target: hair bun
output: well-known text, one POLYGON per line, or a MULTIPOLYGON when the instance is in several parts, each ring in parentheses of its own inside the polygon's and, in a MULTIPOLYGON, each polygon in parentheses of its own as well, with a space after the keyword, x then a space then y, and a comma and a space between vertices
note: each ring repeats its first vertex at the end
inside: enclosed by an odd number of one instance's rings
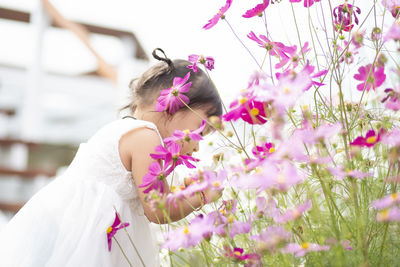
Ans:
POLYGON ((165 53, 161 48, 155 48, 152 53, 152 56, 157 60, 166 62, 168 64, 169 68, 171 71, 175 69, 174 65, 171 59, 168 58, 165 53), (157 51, 159 51, 163 53, 164 57, 159 57, 161 56, 157 55, 157 51))

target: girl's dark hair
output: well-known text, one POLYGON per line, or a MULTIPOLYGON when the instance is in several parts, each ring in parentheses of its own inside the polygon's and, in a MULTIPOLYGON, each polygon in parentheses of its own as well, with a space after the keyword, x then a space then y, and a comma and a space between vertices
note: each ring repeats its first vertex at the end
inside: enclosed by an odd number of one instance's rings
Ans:
MULTIPOLYGON (((129 108, 133 113, 138 106, 147 106, 152 104, 158 97, 162 89, 167 89, 172 87, 174 77, 183 77, 189 72, 191 72, 188 82, 192 82, 190 89, 187 93, 183 93, 190 99, 188 106, 192 108, 203 108, 206 112, 207 116, 220 116, 222 113, 222 105, 221 100, 212 82, 204 71, 199 68, 197 72, 194 72, 187 67, 192 64, 188 61, 179 59, 171 60, 165 56, 164 52, 158 48, 153 51, 153 57, 158 60, 162 61, 151 67, 138 78, 131 81, 129 86, 132 93, 132 98, 131 103, 122 109, 126 109, 129 108), (157 51, 161 51, 165 57, 161 57, 156 54, 157 51)), ((186 107, 181 108, 186 110, 186 107)))

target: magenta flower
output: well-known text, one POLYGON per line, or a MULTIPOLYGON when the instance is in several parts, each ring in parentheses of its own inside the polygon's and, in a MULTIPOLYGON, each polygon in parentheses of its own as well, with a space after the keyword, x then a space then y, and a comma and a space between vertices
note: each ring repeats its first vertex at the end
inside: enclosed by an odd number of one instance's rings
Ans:
POLYGON ((193 54, 188 56, 188 61, 193 64, 186 67, 192 69, 194 73, 198 72, 198 69, 197 64, 199 64, 199 63, 204 65, 206 69, 210 70, 214 69, 214 58, 210 57, 205 57, 202 55, 197 55, 193 54))
POLYGON ((225 13, 229 8, 231 6, 232 0, 227 0, 226 4, 222 7, 221 7, 219 11, 214 17, 209 20, 207 24, 203 26, 203 29, 209 29, 213 27, 218 23, 219 19, 224 19, 225 17, 225 13))
POLYGON ((250 18, 256 16, 262 16, 262 12, 267 8, 269 4, 269 0, 263 0, 263 3, 257 5, 253 8, 249 10, 247 10, 243 17, 248 18, 250 18))
POLYGON ((301 257, 308 253, 308 252, 317 251, 325 251, 329 250, 330 247, 326 245, 324 246, 323 246, 313 243, 312 243, 305 242, 300 245, 296 243, 290 243, 288 244, 282 249, 281 250, 282 253, 294 253, 296 257, 301 257))
POLYGON ((143 178, 142 183, 137 187, 143 188, 147 188, 142 192, 147 193, 154 189, 155 190, 160 191, 158 192, 163 193, 165 188, 165 180, 167 176, 171 173, 172 169, 173 168, 161 167, 161 166, 159 162, 156 161, 151 163, 149 167, 149 171, 143 178))
POLYGON ((389 10, 394 18, 398 18, 400 14, 400 0, 382 0, 382 5, 386 7, 385 8, 389 10))
POLYGON ((312 205, 312 204, 311 200, 307 200, 306 202, 292 209, 287 210, 284 214, 274 217, 275 222, 280 223, 285 223, 297 219, 305 212, 311 209, 312 205))
POLYGON ((374 130, 369 130, 366 135, 365 137, 360 136, 358 137, 352 142, 349 144, 352 146, 371 147, 380 142, 381 138, 381 136, 384 132, 384 130, 382 129, 377 133, 376 134, 374 130))
POLYGON ((190 161, 198 162, 199 160, 193 157, 188 155, 184 155, 180 154, 181 147, 176 143, 172 142, 168 142, 167 144, 166 142, 166 148, 162 145, 158 145, 155 149, 155 153, 151 153, 150 155, 153 159, 160 160, 164 160, 165 162, 165 166, 171 166, 172 169, 179 165, 184 164, 189 168, 195 168, 195 167, 190 161))
POLYGON ((398 207, 391 207, 393 208, 383 210, 378 213, 376 218, 378 222, 379 221, 388 222, 394 221, 395 222, 400 222, 400 208, 398 207))
POLYGON ((262 102, 256 101, 254 96, 252 96, 250 92, 246 91, 247 92, 242 93, 239 99, 234 100, 230 105, 230 111, 223 115, 223 118, 226 122, 231 120, 235 121, 240 118, 250 124, 263 124, 267 121, 266 116, 265 109, 267 105, 262 102))
POLYGON ((272 153, 275 151, 275 148, 273 143, 268 143, 266 142, 261 145, 262 146, 257 146, 253 147, 252 151, 253 155, 259 158, 260 159, 266 158, 272 153))
POLYGON ((186 93, 190 90, 191 82, 186 83, 191 75, 189 71, 183 78, 179 77, 175 77, 173 81, 173 85, 171 88, 162 90, 160 96, 157 100, 157 102, 155 106, 155 110, 161 112, 168 109, 170 114, 173 114, 186 104, 183 103, 189 104, 189 98, 182 93, 186 93))
POLYGON ((214 216, 205 216, 201 214, 193 219, 188 226, 181 227, 169 232, 165 236, 165 241, 162 245, 162 247, 174 251, 180 248, 188 248, 194 246, 198 244, 205 238, 209 237, 213 231, 215 220, 214 216))
MULTIPOLYGON (((315 3, 313 2, 318 2, 321 0, 304 0, 304 7, 310 7, 315 3)), ((290 2, 300 2, 303 0, 290 0, 290 2)))
POLYGON ((354 75, 354 79, 363 82, 357 85, 357 90, 361 91, 365 90, 368 92, 371 88, 374 90, 381 85, 382 85, 386 78, 386 76, 384 73, 384 67, 381 67, 376 70, 375 67, 370 64, 369 64, 365 66, 361 66, 358 70, 359 73, 358 73, 354 75))
POLYGON ((349 177, 361 179, 372 176, 373 174, 372 172, 366 173, 356 170, 343 170, 343 167, 337 166, 339 167, 327 167, 328 171, 334 176, 334 179, 338 180, 342 180, 347 177, 349 177))
MULTIPOLYGON (((400 39, 400 20, 395 20, 389 30, 384 37, 384 41, 392 40, 399 41, 400 39)), ((399 9, 400 11, 400 8, 399 9)))
POLYGON ((305 42, 305 43, 301 49, 297 53, 297 46, 294 45, 293 47, 296 47, 296 50, 288 53, 289 55, 289 59, 287 62, 285 61, 280 62, 275 65, 275 67, 276 69, 284 67, 286 63, 290 63, 289 64, 286 69, 294 69, 297 67, 301 57, 307 53, 312 49, 308 47, 308 42, 305 42))
POLYGON ((380 199, 374 201, 371 205, 373 207, 378 210, 385 209, 394 205, 400 203, 400 194, 398 193, 393 193, 391 194, 386 196, 380 199))
POLYGON ((361 9, 357 7, 347 3, 334 7, 333 14, 335 18, 334 25, 335 23, 336 28, 335 30, 341 33, 343 29, 345 32, 349 32, 353 27, 353 15, 354 17, 354 23, 358 25, 358 19, 356 15, 361 13, 361 9))
POLYGON ((254 263, 256 262, 260 262, 261 256, 256 253, 244 254, 244 250, 241 248, 237 248, 237 247, 232 250, 229 247, 225 246, 224 245, 225 252, 225 256, 231 258, 232 258, 238 261, 250 260, 251 261, 254 263))
POLYGON ((111 251, 112 239, 117 232, 117 231, 130 225, 128 222, 121 223, 119 216, 117 212, 115 212, 115 218, 113 224, 107 228, 107 232, 108 250, 111 251))
POLYGON ((206 126, 206 121, 204 120, 203 119, 202 123, 198 129, 191 131, 187 129, 182 131, 183 130, 175 130, 171 137, 168 137, 163 140, 165 144, 167 144, 171 142, 177 142, 181 140, 188 142, 192 141, 191 140, 195 141, 199 141, 203 140, 202 133, 204 130, 206 126))

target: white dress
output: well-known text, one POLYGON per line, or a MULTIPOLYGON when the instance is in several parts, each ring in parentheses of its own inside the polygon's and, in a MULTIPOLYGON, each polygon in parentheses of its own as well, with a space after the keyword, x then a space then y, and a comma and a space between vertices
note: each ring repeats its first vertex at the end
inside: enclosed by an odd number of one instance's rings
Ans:
MULTIPOLYGON (((155 125, 149 122, 128 118, 113 121, 102 128, 87 142, 81 144, 75 157, 71 164, 65 172, 34 195, 20 211, 13 217, 0 234, 0 267, 7 267, 102 267, 111 267, 130 266, 116 242, 112 240, 111 253, 108 249, 106 230, 113 224, 115 217, 115 209, 119 214, 122 222, 130 222, 126 229, 144 261, 146 267, 159 266, 159 251, 153 235, 150 229, 149 221, 145 216, 131 172, 127 171, 121 161, 118 148, 120 138, 126 133, 138 127, 147 127, 153 129, 159 134, 155 125)), ((115 236, 133 266, 143 266, 130 242, 126 233, 123 228, 117 232, 115 236)))

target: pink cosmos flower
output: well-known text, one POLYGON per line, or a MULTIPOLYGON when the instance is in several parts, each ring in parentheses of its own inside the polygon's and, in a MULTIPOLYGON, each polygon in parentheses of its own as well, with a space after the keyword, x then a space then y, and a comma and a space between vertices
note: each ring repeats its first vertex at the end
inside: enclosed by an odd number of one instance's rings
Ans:
POLYGON ((282 249, 281 250, 282 253, 294 253, 296 257, 301 257, 308 253, 308 252, 317 251, 325 251, 329 250, 330 247, 326 245, 324 246, 323 246, 313 243, 312 243, 305 242, 300 245, 296 243, 290 243, 288 244, 282 249))
POLYGON ((378 211, 377 218, 376 216, 377 221, 389 222, 393 221, 396 222, 400 222, 400 208, 398 207, 391 207, 393 208, 383 210, 379 212, 378 211))
POLYGON ((301 49, 297 53, 297 46, 294 45, 293 47, 296 47, 296 50, 288 53, 289 55, 289 60, 287 61, 283 61, 276 64, 275 67, 276 69, 280 68, 284 68, 285 64, 288 63, 289 63, 286 68, 286 70, 289 69, 294 69, 297 67, 301 57, 307 53, 312 49, 308 47, 308 42, 305 42, 305 43, 301 49))
POLYGON ((161 112, 168 109, 170 114, 174 114, 180 107, 185 106, 184 103, 189 104, 189 98, 182 93, 186 93, 190 90, 191 82, 186 83, 191 75, 189 71, 183 78, 179 77, 175 77, 173 81, 173 85, 171 88, 162 90, 155 106, 155 110, 161 112))
POLYGON ((229 8, 231 6, 232 0, 227 0, 226 4, 222 7, 221 7, 219 11, 214 17, 209 20, 207 24, 203 26, 203 29, 209 29, 213 27, 218 23, 219 19, 224 19, 225 17, 225 13, 229 8))
POLYGON ((213 230, 214 226, 215 220, 213 216, 205 216, 201 214, 193 219, 188 226, 179 227, 175 230, 169 232, 165 234, 165 241, 162 245, 162 247, 174 251, 180 248, 188 248, 196 245, 200 243, 204 238, 209 237, 213 230))
POLYGON ((385 105, 386 108, 389 109, 396 111, 400 110, 400 85, 398 85, 396 89, 388 88, 383 91, 388 94, 387 95, 384 99, 381 100, 382 103, 386 102, 385 105))
POLYGON ((375 207, 374 208, 379 210, 387 208, 396 204, 400 203, 400 193, 393 193, 391 194, 386 196, 380 199, 374 201, 371 205, 371 207, 375 207))
POLYGON ((130 225, 128 222, 121 223, 119 216, 117 212, 115 212, 115 218, 113 224, 107 228, 107 234, 108 250, 111 251, 112 239, 117 232, 117 231, 130 225))
POLYGON ((266 116, 265 110, 266 106, 263 102, 255 100, 255 97, 251 95, 251 91, 246 91, 241 93, 240 97, 232 102, 230 105, 230 111, 223 115, 223 118, 226 122, 231 120, 235 121, 240 118, 250 124, 263 124, 267 121, 266 116))
MULTIPOLYGON (((310 7, 315 3, 313 2, 318 2, 321 0, 304 0, 304 7, 310 7)), ((290 0, 290 2, 300 2, 303 0, 290 0)))
MULTIPOLYGON (((395 20, 389 30, 384 37, 384 41, 392 40, 397 41, 399 41, 400 39, 400 20, 395 20)), ((400 11, 400 6, 399 9, 400 11)))
POLYGON ((360 136, 356 138, 353 142, 350 143, 351 146, 371 147, 380 142, 381 138, 381 136, 384 132, 383 128, 382 130, 381 128, 378 133, 374 133, 376 132, 373 130, 369 130, 366 135, 365 137, 360 136))
POLYGON ((256 253, 244 254, 244 250, 241 248, 237 248, 237 247, 232 250, 227 246, 224 246, 225 252, 225 256, 230 258, 234 258, 236 260, 241 261, 250 260, 254 262, 256 261, 259 262, 261 258, 261 256, 256 253))
POLYGON ((394 18, 398 18, 398 17, 400 14, 400 0, 382 0, 382 4, 385 8, 389 10, 394 18))
POLYGON ((249 10, 247 10, 243 17, 248 18, 250 18, 256 16, 261 16, 263 11, 267 8, 269 4, 269 0, 263 0, 263 3, 257 5, 253 8, 249 10))
MULTIPOLYGON (((352 64, 354 60, 354 55, 357 55, 358 53, 357 49, 361 46, 357 45, 359 46, 355 45, 356 43, 352 41, 350 44, 354 44, 354 49, 347 41, 344 41, 344 48, 340 47, 342 46, 336 45, 335 47, 338 53, 338 54, 342 54, 342 55, 339 60, 339 63, 345 62, 347 64, 352 64), (344 51, 342 50, 345 49, 344 51)), ((338 63, 337 68, 339 65, 338 63)))
POLYGON ((311 124, 308 120, 304 120, 306 121, 303 121, 303 128, 299 129, 296 129, 296 131, 303 142, 307 144, 315 144, 321 142, 325 142, 329 139, 333 137, 338 135, 342 130, 342 127, 340 123, 330 124, 322 124, 315 128, 311 124))
POLYGON ((260 197, 260 196, 256 198, 256 200, 257 214, 256 212, 257 217, 261 217, 265 216, 273 218, 274 217, 279 215, 280 213, 279 207, 278 209, 276 203, 271 197, 267 202, 267 199, 264 197, 260 197))
POLYGON ((184 164, 189 168, 193 168, 197 167, 193 165, 190 161, 198 162, 199 160, 193 157, 188 155, 184 155, 180 154, 181 147, 176 143, 172 142, 168 142, 167 144, 166 142, 166 148, 162 145, 158 145, 155 149, 155 153, 151 153, 150 155, 153 159, 160 160, 164 160, 165 162, 165 166, 171 166, 171 168, 174 168, 179 165, 184 164))
POLYGON ((275 148, 273 143, 268 143, 266 142, 261 145, 262 146, 257 146, 253 147, 252 151, 253 155, 259 158, 259 159, 263 159, 268 157, 269 155, 275 151, 275 148))
POLYGON ((206 68, 207 69, 211 71, 213 68, 214 70, 214 62, 215 62, 213 57, 205 57, 202 55, 197 55, 193 54, 188 56, 188 61, 193 64, 186 67, 192 69, 194 73, 198 72, 198 69, 197 64, 203 64, 206 68))
POLYGON ((389 133, 384 134, 382 138, 382 142, 389 145, 393 146, 400 147, 400 128, 395 128, 389 133))
POLYGON ((343 170, 343 167, 337 166, 339 167, 327 167, 327 168, 329 171, 334 177, 334 179, 338 180, 342 180, 347 177, 349 177, 361 179, 372 176, 374 174, 371 172, 366 173, 356 170, 343 170))
POLYGON ((253 31, 252 31, 246 36, 250 39, 258 43, 260 47, 264 48, 268 50, 270 55, 278 57, 280 66, 284 66, 288 63, 290 59, 289 55, 290 55, 296 52, 297 48, 297 46, 285 46, 283 43, 279 42, 273 42, 268 39, 265 35, 259 35, 259 39, 253 31))
POLYGON ((279 244, 285 242, 289 240, 291 236, 291 233, 286 231, 282 226, 269 226, 258 235, 254 236, 250 236, 251 239, 256 240, 262 243, 261 247, 268 250, 274 253, 279 244))
POLYGON ((371 88, 374 90, 381 85, 382 85, 386 78, 386 76, 384 73, 384 67, 381 67, 376 70, 375 67, 370 64, 369 64, 365 66, 361 66, 358 70, 359 73, 358 73, 353 76, 356 80, 363 82, 357 85, 357 90, 362 91, 365 89, 368 92, 371 88))
POLYGON ((191 140, 195 141, 199 141, 203 140, 202 133, 204 130, 206 125, 206 121, 204 120, 203 119, 202 123, 198 129, 191 131, 187 129, 188 130, 175 130, 171 137, 168 137, 163 140, 165 144, 167 144, 171 142, 177 142, 181 140, 183 140, 189 143, 191 140))
POLYGON ((334 7, 333 14, 335 18, 335 19, 334 23, 336 27, 335 30, 341 33, 343 29, 345 32, 349 32, 353 27, 353 15, 355 24, 358 24, 358 19, 356 15, 361 13, 361 9, 357 7, 347 3, 334 7))
POLYGON ((158 192, 163 193, 165 188, 165 180, 167 176, 171 173, 172 169, 173 168, 161 167, 161 166, 159 162, 156 161, 151 163, 149 167, 149 171, 143 178, 142 183, 137 187, 143 188, 147 188, 142 192, 147 193, 154 189, 155 190, 160 191, 158 192))
POLYGON ((311 209, 312 205, 312 204, 311 200, 307 200, 306 202, 292 209, 287 210, 284 214, 274 217, 275 222, 278 223, 285 223, 297 219, 305 212, 311 209))

